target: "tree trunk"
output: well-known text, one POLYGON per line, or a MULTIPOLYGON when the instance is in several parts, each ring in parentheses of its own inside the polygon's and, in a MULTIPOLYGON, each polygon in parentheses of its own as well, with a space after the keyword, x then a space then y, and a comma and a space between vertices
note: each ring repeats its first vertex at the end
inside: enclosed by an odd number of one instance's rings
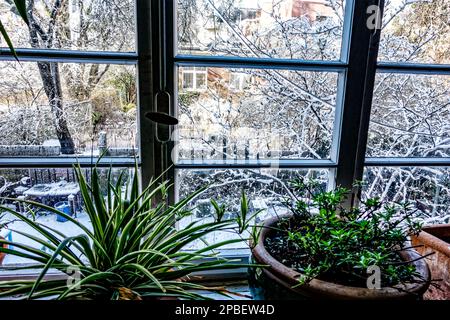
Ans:
MULTIPOLYGON (((37 62, 38 69, 43 83, 43 87, 47 97, 53 116, 56 134, 61 146, 61 154, 75 154, 75 146, 66 121, 64 110, 63 97, 58 63, 52 62, 37 62)), ((29 28, 30 41, 31 47, 36 49, 41 48, 39 37, 47 49, 52 48, 53 34, 57 16, 62 4, 61 0, 56 0, 51 11, 51 17, 48 30, 46 31, 42 28, 34 18, 33 13, 34 5, 34 1, 29 1, 27 7, 27 11, 30 23, 29 28)))
POLYGON ((44 89, 50 105, 53 116, 53 119, 57 136, 61 146, 61 154, 75 154, 75 148, 73 140, 68 127, 64 112, 64 108, 63 104, 62 95, 61 83, 58 64, 53 62, 37 62, 44 89))

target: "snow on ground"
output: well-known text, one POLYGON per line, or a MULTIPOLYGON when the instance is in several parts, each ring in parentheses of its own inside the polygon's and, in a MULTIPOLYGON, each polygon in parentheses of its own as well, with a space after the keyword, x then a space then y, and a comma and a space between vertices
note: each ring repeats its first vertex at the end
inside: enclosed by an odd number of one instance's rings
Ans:
MULTIPOLYGON (((66 237, 78 235, 85 233, 81 229, 70 221, 64 222, 58 222, 55 214, 48 214, 46 215, 42 215, 37 217, 36 221, 44 225, 63 233, 66 237)), ((10 232, 11 230, 12 241, 30 246, 39 249, 43 249, 42 245, 14 231, 15 230, 35 236, 41 235, 29 225, 22 221, 15 221, 7 226, 10 232)), ((31 261, 24 258, 11 255, 6 255, 2 265, 13 265, 17 264, 30 263, 31 261)), ((90 220, 86 213, 78 211, 76 219, 91 230, 90 220)), ((14 220, 14 218, 11 214, 7 214, 3 217, 2 222, 14 220)), ((8 230, 3 230, 2 235, 6 234, 8 230)))
MULTIPOLYGON (((249 234, 238 235, 233 229, 229 231, 220 231, 209 234, 200 240, 193 242, 184 249, 189 250, 194 250, 202 248, 207 244, 213 244, 227 240, 249 238, 249 234)), ((276 206, 271 206, 264 210, 250 224, 251 227, 256 224, 260 225, 262 221, 266 220, 270 217, 287 213, 286 207, 276 206)), ((198 218, 195 214, 179 220, 177 227, 179 229, 183 229, 187 227, 187 225, 195 221, 199 221, 198 224, 202 222, 205 223, 209 223, 214 221, 214 216, 198 218)), ((220 250, 241 249, 248 249, 248 245, 245 240, 241 242, 233 243, 220 248, 220 250)), ((234 224, 232 227, 236 228, 238 224, 234 224)))
MULTIPOLYGON (((13 242, 21 243, 42 250, 44 249, 42 245, 22 235, 18 234, 15 230, 33 235, 39 237, 39 233, 23 221, 17 221, 14 216, 9 213, 2 217, 2 223, 9 221, 16 220, 12 223, 8 224, 8 227, 2 230, 1 235, 5 237, 10 230, 13 242)), ((55 214, 51 213, 37 215, 36 219, 39 223, 61 232, 67 237, 78 235, 85 233, 81 229, 70 221, 62 222, 58 222, 55 214)), ((202 240, 198 240, 183 249, 188 250, 194 250, 204 247, 205 243, 212 244, 233 239, 238 239, 241 237, 235 232, 231 230, 227 231, 215 232, 205 236, 202 240)), ((196 221, 205 223, 214 222, 214 216, 202 217, 198 217, 194 214, 179 221, 177 225, 177 229, 184 229, 191 222, 196 221)), ((270 206, 258 215, 255 223, 259 223, 269 217, 285 213, 286 209, 278 206, 270 206)), ((24 258, 11 255, 7 255, 3 263, 4 266, 22 264, 32 262, 24 258)), ((76 219, 84 225, 91 231, 92 228, 89 217, 85 212, 77 212, 76 219)), ((236 243, 227 245, 220 250, 227 250, 248 249, 247 243, 243 241, 236 243)), ((249 238, 248 234, 243 237, 249 238)), ((253 225, 254 221, 250 224, 253 225)))

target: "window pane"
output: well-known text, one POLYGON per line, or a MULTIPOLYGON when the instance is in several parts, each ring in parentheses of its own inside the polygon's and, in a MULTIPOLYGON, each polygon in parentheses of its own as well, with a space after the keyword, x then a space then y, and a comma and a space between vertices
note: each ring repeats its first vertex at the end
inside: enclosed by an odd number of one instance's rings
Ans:
POLYGON ((178 53, 183 54, 218 55, 269 58, 304 59, 325 60, 339 60, 342 38, 345 0, 322 0, 318 1, 292 0, 269 1, 265 0, 178 0, 177 14, 178 24, 178 53))
MULTIPOLYGON (((76 50, 111 51, 135 51, 135 7, 134 0, 78 0, 58 1, 35 0, 26 2, 32 4, 31 31, 5 0, 0 5, 0 16, 16 47, 31 48, 76 50), (56 13, 53 20, 51 12, 56 13)), ((6 46, 2 40, 0 46, 6 46)))
POLYGON ((192 72, 188 72, 186 71, 184 72, 183 73, 183 89, 194 89, 194 75, 192 72))
MULTIPOLYGON (((0 197, 27 199, 46 204, 72 216, 92 230, 89 218, 83 207, 83 203, 76 179, 74 170, 70 168, 48 169, 0 169, 0 197)), ((31 209, 35 216, 35 221, 63 233, 67 236, 74 236, 84 233, 81 229, 69 221, 64 221, 63 217, 57 215, 52 212, 25 205, 21 202, 2 199, 1 204, 32 218, 31 209)), ((0 209, 0 235, 12 241, 31 246, 42 250, 42 245, 14 231, 29 233, 40 238, 38 233, 27 224, 19 220, 10 213, 0 209)), ((133 169, 113 168, 111 175, 112 181, 116 182, 120 174, 124 173, 123 180, 124 186, 132 174, 133 169)), ((17 264, 30 262, 23 258, 11 255, 6 255, 3 265, 17 264)), ((98 169, 100 181, 103 186, 103 195, 106 196, 106 184, 109 169, 98 169)), ((82 169, 89 184, 91 168, 82 169)))
POLYGON ((450 2, 447 0, 387 0, 383 23, 383 28, 380 46, 379 59, 383 61, 392 61, 397 62, 404 61, 413 62, 446 64, 450 63, 450 43, 447 38, 450 32, 450 2))
POLYGON ((206 89, 206 73, 197 73, 196 76, 196 88, 199 89, 206 89))
POLYGON ((364 198, 371 197, 379 197, 383 200, 394 201, 410 201, 414 203, 421 212, 421 216, 425 224, 446 223, 450 223, 450 168, 422 167, 404 167, 400 168, 384 167, 368 167, 365 169, 364 180, 367 185, 364 187, 363 194, 364 198))
POLYGON ((96 155, 105 148, 110 148, 110 155, 119 156, 129 156, 135 154, 136 122, 136 99, 135 66, 87 64, 38 63, 30 62, 0 62, 0 133, 0 156, 8 157, 15 156, 57 156, 65 154, 90 155, 92 149, 96 155))
MULTIPOLYGON (((178 227, 182 228, 192 221, 201 220, 207 222, 214 221, 214 210, 210 203, 211 198, 215 199, 218 203, 226 205, 228 209, 225 218, 231 218, 240 212, 240 201, 243 190, 250 202, 250 211, 264 210, 256 218, 257 223, 271 216, 288 213, 288 209, 283 205, 283 201, 288 197, 290 192, 289 181, 300 176, 310 179, 316 179, 325 189, 328 182, 328 170, 314 169, 309 170, 245 169, 219 169, 191 170, 183 169, 177 171, 177 185, 179 189, 178 197, 185 197, 191 193, 205 186, 210 185, 206 191, 197 196, 190 206, 194 210, 194 215, 183 219, 179 222, 178 227)), ((210 243, 214 243, 228 239, 237 238, 236 234, 224 232, 218 232, 205 239, 210 243)), ((243 244, 239 243, 226 248, 244 248, 243 244)), ((199 241, 191 248, 201 247, 203 242, 199 241)))
POLYGON ((233 90, 238 91, 243 90, 243 86, 244 78, 245 74, 241 73, 231 73, 230 76, 230 89, 233 90))
POLYGON ((180 87, 178 101, 180 123, 178 127, 179 133, 179 158, 183 160, 214 159, 226 160, 243 159, 329 159, 334 122, 337 85, 337 73, 275 70, 243 69, 208 68, 208 89, 204 92, 190 92, 180 87), (236 92, 235 87, 229 82, 232 72, 243 73, 254 79, 242 91, 236 92))
POLYGON ((368 157, 450 157, 450 76, 424 75, 413 75, 381 73, 377 75, 372 110, 367 153, 368 157))

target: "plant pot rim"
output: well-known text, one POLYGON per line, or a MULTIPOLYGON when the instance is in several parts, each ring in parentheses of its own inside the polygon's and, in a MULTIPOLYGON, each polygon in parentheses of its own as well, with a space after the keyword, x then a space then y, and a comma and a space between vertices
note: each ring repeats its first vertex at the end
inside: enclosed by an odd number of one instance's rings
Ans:
POLYGON ((450 234, 450 224, 438 224, 436 225, 432 225, 424 227, 420 233, 416 236, 413 236, 420 242, 424 244, 434 250, 440 252, 444 255, 450 258, 450 244, 442 239, 437 235, 435 235, 435 232, 439 234, 446 233, 450 234))
MULTIPOLYGON (((6 253, 2 252, 0 252, 0 267, 3 263, 3 261, 6 256, 6 253)), ((8 246, 7 244, 3 244, 2 246, 3 248, 7 248, 8 246)), ((5 238, 1 236, 0 235, 0 239, 6 240, 5 239, 5 238)))
MULTIPOLYGON (((422 259, 412 262, 416 267, 416 269, 422 278, 427 280, 420 283, 411 283, 398 285, 391 287, 385 287, 378 289, 372 289, 348 286, 336 283, 329 282, 315 278, 306 284, 295 288, 291 288, 291 290, 301 293, 307 292, 313 296, 328 296, 334 299, 403 299, 409 297, 413 294, 422 295, 427 289, 429 285, 431 276, 426 262, 422 259)), ((291 214, 285 214, 265 220, 257 244, 252 250, 253 255, 259 264, 269 265, 269 268, 263 268, 263 271, 270 276, 276 276, 283 282, 291 287, 296 285, 301 274, 293 269, 283 264, 270 255, 264 245, 264 241, 268 234, 272 231, 270 228, 281 219, 291 217, 291 214)), ((414 249, 404 250, 402 256, 403 258, 413 260, 421 257, 414 249)))

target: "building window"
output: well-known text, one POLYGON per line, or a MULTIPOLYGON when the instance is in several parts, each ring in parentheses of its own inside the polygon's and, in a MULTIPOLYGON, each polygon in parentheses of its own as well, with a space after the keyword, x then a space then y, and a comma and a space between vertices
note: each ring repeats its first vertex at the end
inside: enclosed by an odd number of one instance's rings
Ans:
POLYGON ((230 90, 240 92, 238 91, 243 91, 246 86, 248 80, 248 76, 244 73, 235 72, 231 72, 230 75, 230 90))
POLYGON ((182 89, 190 91, 202 91, 206 90, 207 86, 207 68, 203 67, 183 67, 181 69, 182 89))

